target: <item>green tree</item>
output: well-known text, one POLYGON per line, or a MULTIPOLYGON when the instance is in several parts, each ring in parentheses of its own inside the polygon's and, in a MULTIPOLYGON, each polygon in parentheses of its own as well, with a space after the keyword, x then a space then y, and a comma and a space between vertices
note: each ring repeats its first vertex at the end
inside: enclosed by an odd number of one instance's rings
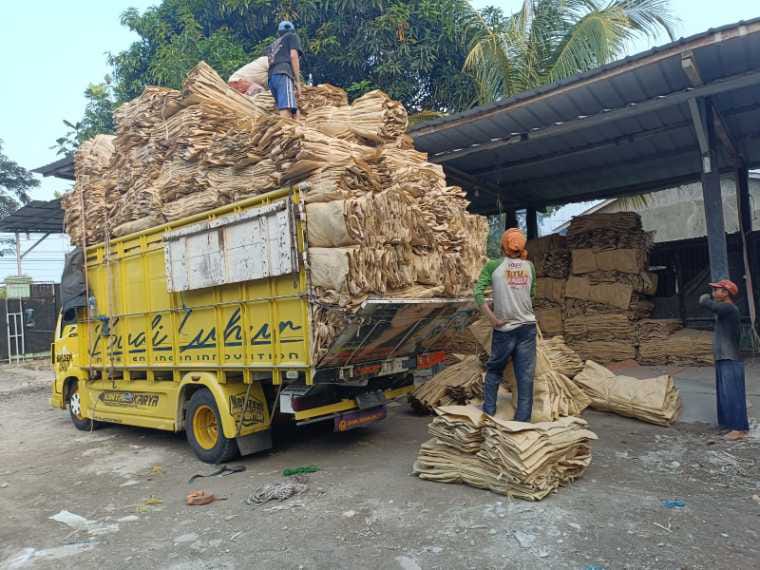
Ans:
POLYGON ((98 134, 114 132, 115 126, 113 118, 113 112, 116 106, 111 83, 111 78, 107 76, 102 83, 90 84, 85 91, 84 95, 87 102, 83 118, 75 123, 64 119, 63 123, 68 129, 65 135, 56 139, 56 144, 51 148, 56 149, 58 155, 72 155, 82 142, 98 134))
POLYGON ((126 10, 121 22, 141 38, 124 51, 109 56, 113 67, 115 100, 122 102, 137 96, 145 85, 154 84, 178 88, 186 74, 198 61, 205 60, 224 77, 259 54, 274 40, 278 21, 286 17, 294 22, 305 47, 304 74, 312 74, 316 82, 328 82, 345 88, 353 98, 375 88, 381 88, 412 110, 456 111, 472 105, 475 91, 472 78, 463 68, 470 43, 472 7, 466 0, 163 0, 160 4, 141 13, 134 9, 126 10))
POLYGON ((558 81, 610 62, 622 56, 632 40, 643 37, 656 38, 664 32, 671 38, 675 37, 673 27, 676 21, 670 9, 670 0, 524 0, 520 11, 506 18, 499 10, 491 9, 482 13, 474 12, 470 16, 475 36, 464 66, 477 80, 479 103, 484 104, 527 90, 558 81))
MULTIPOLYGON (((39 181, 28 171, 10 159, 3 152, 1 139, 0 141, 0 218, 4 218, 16 210, 22 204, 28 203, 30 198, 28 192, 39 185, 39 181)), ((0 239, 0 256, 13 252, 10 246, 15 243, 14 240, 0 239)))
POLYGON ((16 210, 22 204, 28 203, 30 199, 28 192, 39 185, 39 181, 28 171, 7 157, 3 151, 3 142, 0 138, 0 218, 3 218, 16 210))

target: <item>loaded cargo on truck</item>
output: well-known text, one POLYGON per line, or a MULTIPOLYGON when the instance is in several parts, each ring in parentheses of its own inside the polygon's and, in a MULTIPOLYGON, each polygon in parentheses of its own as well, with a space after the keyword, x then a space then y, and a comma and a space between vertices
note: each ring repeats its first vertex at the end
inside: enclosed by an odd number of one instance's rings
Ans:
POLYGON ((76 156, 76 186, 64 199, 67 231, 80 247, 69 257, 63 281, 64 300, 52 356, 56 372, 51 404, 69 410, 74 424, 82 430, 106 422, 184 432, 198 457, 212 463, 270 447, 272 421, 280 415, 301 424, 330 420, 341 431, 384 418, 386 402, 411 391, 415 374, 443 361, 442 338, 469 325, 478 315, 467 296, 485 255, 486 220, 467 213, 462 190, 447 185, 442 170, 410 147, 398 124, 404 108, 378 92, 349 106, 336 88, 315 87, 305 125, 272 115, 259 95, 252 101, 230 89, 203 63, 190 75, 182 93, 154 87, 116 112, 117 137, 99 136, 83 144, 76 156), (351 117, 354 112, 361 129, 327 133, 317 128, 326 115, 351 117), (369 120, 367 108, 379 110, 369 120))

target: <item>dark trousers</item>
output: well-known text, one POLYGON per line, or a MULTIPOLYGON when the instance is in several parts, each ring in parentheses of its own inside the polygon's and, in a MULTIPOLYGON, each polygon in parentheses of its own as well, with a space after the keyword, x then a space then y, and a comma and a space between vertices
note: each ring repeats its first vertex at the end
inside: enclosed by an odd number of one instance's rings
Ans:
POLYGON ((721 427, 739 431, 748 431, 749 429, 746 401, 745 376, 744 365, 742 361, 732 360, 719 360, 715 363, 716 377, 716 392, 718 423, 721 427))
POLYGON ((529 422, 532 414, 533 396, 533 387, 536 358, 536 324, 527 324, 507 332, 494 330, 492 339, 491 356, 486 366, 487 370, 485 379, 483 412, 492 416, 496 411, 496 404, 499 385, 503 378, 503 374, 508 361, 511 357, 513 361, 513 367, 517 383, 517 396, 515 421, 529 422))

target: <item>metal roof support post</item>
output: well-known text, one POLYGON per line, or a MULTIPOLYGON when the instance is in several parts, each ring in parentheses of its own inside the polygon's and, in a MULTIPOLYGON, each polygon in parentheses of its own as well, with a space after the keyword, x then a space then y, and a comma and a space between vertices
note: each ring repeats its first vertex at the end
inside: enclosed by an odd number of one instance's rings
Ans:
POLYGON ((527 208, 526 213, 527 235, 527 239, 534 239, 538 237, 538 213, 536 208, 527 208))
POLYGON ((22 276, 22 259, 23 257, 21 251, 20 236, 20 232, 15 232, 15 248, 16 256, 17 272, 17 276, 22 276))
POLYGON ((754 289, 755 266, 756 258, 750 245, 752 226, 752 220, 749 190, 749 181, 748 170, 743 162, 740 162, 737 168, 736 178, 737 205, 744 266, 744 277, 749 314, 753 333, 752 337, 753 347, 757 350, 759 340, 756 323, 757 319, 756 300, 754 289))
POLYGON ((701 152, 702 170, 701 179, 702 183, 711 277, 712 282, 725 278, 729 278, 728 259, 721 191, 720 171, 717 157, 716 140, 711 102, 707 99, 691 99, 689 104, 695 131, 701 152))
POLYGON ((517 217, 517 211, 513 207, 509 209, 505 210, 505 229, 515 228, 519 228, 517 217))

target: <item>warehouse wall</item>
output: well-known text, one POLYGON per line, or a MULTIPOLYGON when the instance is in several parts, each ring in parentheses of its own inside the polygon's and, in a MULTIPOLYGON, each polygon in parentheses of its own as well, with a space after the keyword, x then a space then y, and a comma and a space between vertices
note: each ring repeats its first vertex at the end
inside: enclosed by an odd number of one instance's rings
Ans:
MULTIPOLYGON (((701 183, 696 183, 646 195, 647 205, 644 207, 621 207, 620 201, 614 201, 598 210, 599 212, 610 213, 622 211, 636 211, 641 215, 643 227, 647 231, 655 231, 655 243, 669 242, 706 236, 704 209, 701 183)), ((726 232, 730 234, 738 231, 738 218, 736 202, 736 189, 734 179, 726 177, 722 181, 722 190, 724 214, 726 232)), ((750 177, 750 202, 752 210, 753 229, 760 229, 760 178, 750 177)))

